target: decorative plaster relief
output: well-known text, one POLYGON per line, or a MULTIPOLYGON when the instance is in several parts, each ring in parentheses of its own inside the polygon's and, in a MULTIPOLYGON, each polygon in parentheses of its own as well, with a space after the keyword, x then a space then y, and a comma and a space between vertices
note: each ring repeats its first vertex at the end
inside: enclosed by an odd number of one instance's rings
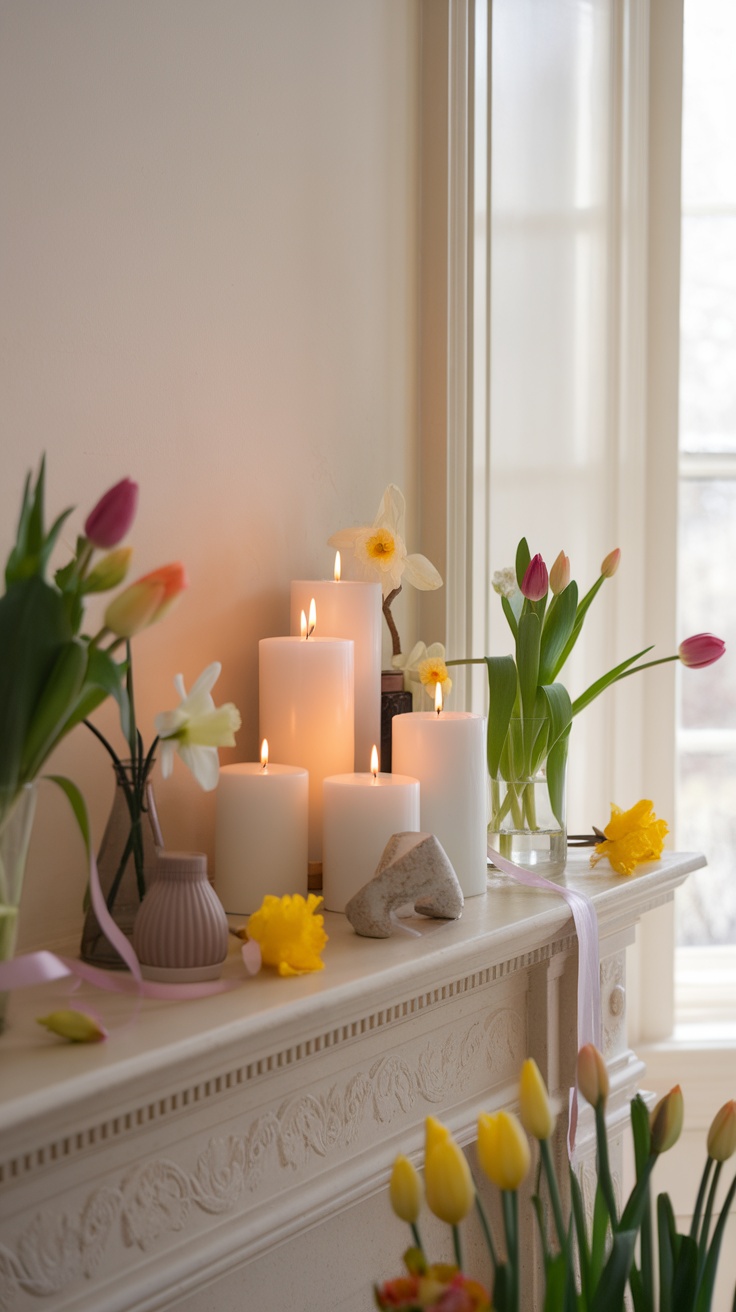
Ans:
POLYGON ((0 1244, 0 1312, 12 1312, 20 1290, 40 1298, 58 1294, 74 1280, 92 1277, 117 1222, 126 1247, 149 1251, 163 1238, 190 1225, 195 1208, 214 1216, 233 1211, 245 1193, 254 1193, 267 1170, 296 1170, 308 1165, 310 1158, 342 1153, 353 1145, 366 1121, 381 1126, 416 1109, 417 1113, 462 1093, 480 1072, 493 1072, 489 1085, 516 1072, 523 1057, 524 1023, 518 1012, 506 1007, 484 1021, 473 1021, 464 1032, 455 1030, 441 1042, 425 1041, 415 1061, 393 1054, 380 1058, 366 1071, 318 1093, 307 1093, 285 1100, 278 1109, 255 1118, 244 1134, 210 1138, 191 1173, 167 1158, 151 1160, 125 1175, 117 1186, 108 1184, 94 1191, 76 1219, 49 1209, 37 1214, 13 1250, 0 1244))

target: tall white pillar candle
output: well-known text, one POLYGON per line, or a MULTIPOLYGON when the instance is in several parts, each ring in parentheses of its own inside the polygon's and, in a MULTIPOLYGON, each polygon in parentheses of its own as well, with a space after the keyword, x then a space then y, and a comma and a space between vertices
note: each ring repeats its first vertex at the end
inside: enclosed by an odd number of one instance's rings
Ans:
POLYGON ((354 750, 354 698, 353 643, 349 639, 308 637, 275 637, 262 639, 259 644, 259 706, 260 738, 268 738, 271 756, 281 763, 303 766, 309 772, 309 863, 319 864, 322 859, 322 822, 323 782, 328 775, 347 772, 353 768, 354 750))
POLYGON ((300 634, 300 613, 308 611, 310 600, 314 596, 319 620, 319 633, 325 636, 352 639, 354 643, 355 703, 354 768, 361 769, 368 763, 373 744, 380 742, 381 657, 382 649, 382 595, 380 583, 349 581, 314 581, 294 580, 291 585, 291 634, 300 634))
POLYGON ((419 830, 420 804, 420 785, 416 778, 395 774, 352 773, 330 777, 324 780, 323 889, 325 909, 343 913, 347 903, 373 876, 387 842, 394 833, 419 830))
POLYGON ((299 893, 306 897, 308 890, 308 773, 303 767, 269 763, 265 767, 259 763, 241 763, 221 767, 216 797, 215 888, 226 912, 244 916, 257 910, 268 893, 277 896, 299 893))
POLYGON ((421 831, 435 833, 455 869, 464 897, 485 893, 487 882, 487 809, 488 789, 485 750, 485 719, 472 713, 443 711, 400 714, 393 719, 392 766, 398 772, 418 777, 421 789, 420 823, 421 831))

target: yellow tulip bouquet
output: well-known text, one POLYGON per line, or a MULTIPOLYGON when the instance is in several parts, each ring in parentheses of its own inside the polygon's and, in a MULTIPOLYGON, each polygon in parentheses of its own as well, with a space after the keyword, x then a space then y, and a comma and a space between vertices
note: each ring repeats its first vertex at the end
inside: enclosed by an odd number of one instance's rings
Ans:
POLYGON ((423 1187, 418 1171, 406 1157, 397 1157, 390 1181, 390 1199, 395 1214, 410 1225, 413 1243, 404 1255, 407 1275, 373 1287, 376 1307, 410 1312, 519 1312, 521 1305, 518 1191, 532 1167, 529 1135, 540 1147, 532 1202, 540 1238, 545 1281, 544 1312, 621 1312, 631 1302, 636 1312, 710 1312, 723 1234, 736 1189, 734 1178, 712 1231, 714 1202, 723 1165, 736 1151, 736 1100, 725 1103, 712 1122, 707 1141, 707 1157, 688 1234, 678 1233, 670 1196, 661 1192, 656 1201, 656 1227, 652 1216, 651 1177, 659 1156, 675 1144, 683 1127, 683 1093, 677 1085, 649 1112, 639 1094, 630 1103, 637 1179, 622 1209, 617 1204, 609 1165, 605 1117, 609 1078, 603 1058, 591 1043, 578 1052, 578 1088, 596 1112, 597 1182, 591 1226, 587 1222, 580 1182, 572 1167, 569 1173, 570 1202, 566 1218, 549 1144, 556 1124, 545 1084, 533 1058, 522 1067, 519 1093, 520 1117, 504 1111, 478 1117, 477 1154, 481 1169, 501 1194, 504 1247, 495 1240, 466 1158, 449 1131, 433 1118, 427 1118, 423 1187), (463 1275, 460 1224, 475 1206, 487 1246, 491 1271, 489 1287, 463 1275), (424 1192, 430 1212, 452 1227, 454 1264, 428 1264, 418 1227, 424 1192))

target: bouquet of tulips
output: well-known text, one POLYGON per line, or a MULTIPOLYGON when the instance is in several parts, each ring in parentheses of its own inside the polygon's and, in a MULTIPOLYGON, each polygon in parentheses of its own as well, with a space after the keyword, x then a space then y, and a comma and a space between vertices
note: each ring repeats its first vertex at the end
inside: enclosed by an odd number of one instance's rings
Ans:
POLYGON ((446 664, 486 664, 489 684, 487 758, 492 787, 492 831, 501 831, 510 812, 516 829, 536 829, 534 776, 545 765, 551 811, 564 829, 564 785, 569 736, 573 718, 611 685, 644 669, 677 660, 694 669, 715 662, 725 652, 725 642, 711 634, 699 634, 685 640, 674 655, 644 662, 643 658, 653 649, 649 646, 613 667, 573 700, 560 680, 561 671, 579 639, 587 613, 605 581, 613 577, 620 563, 620 548, 609 553, 601 564, 599 576, 581 599, 576 581, 570 578, 570 559, 561 551, 549 571, 540 553, 532 557, 525 537, 517 546, 515 565, 493 575, 493 589, 498 593, 515 644, 515 655, 451 660, 446 664), (511 786, 499 789, 497 780, 505 780, 511 786))
POLYGON ((736 1150, 736 1101, 727 1102, 714 1119, 708 1135, 706 1160, 689 1234, 678 1234, 671 1201, 665 1192, 656 1199, 656 1231, 651 1208, 651 1177, 659 1156, 677 1142, 683 1123, 683 1097, 678 1085, 659 1101, 650 1116, 639 1094, 630 1103, 637 1179, 622 1209, 617 1204, 609 1165, 605 1113, 609 1078, 603 1058, 593 1045, 584 1046, 578 1054, 577 1079, 579 1090, 595 1110, 597 1152, 597 1184, 591 1225, 587 1220, 579 1179, 571 1167, 569 1174, 570 1207, 565 1211, 549 1144, 556 1124, 545 1084, 533 1058, 523 1064, 519 1092, 520 1117, 503 1111, 478 1117, 477 1155, 482 1171, 501 1192, 504 1246, 493 1236, 466 1158, 449 1131, 430 1116, 426 1123, 424 1183, 407 1157, 397 1157, 390 1181, 390 1199, 395 1214, 411 1226, 412 1244, 404 1256, 408 1275, 373 1288, 377 1308, 414 1312, 512 1312, 520 1312, 521 1299, 518 1191, 533 1165, 528 1135, 540 1146, 533 1203, 544 1268, 545 1312, 622 1312, 629 1296, 636 1312, 710 1312, 724 1230, 736 1190, 736 1178, 730 1186, 719 1218, 713 1227, 714 1201, 722 1167, 736 1150), (490 1257, 490 1291, 462 1273, 460 1223, 476 1208, 490 1257), (424 1192, 430 1212, 451 1226, 455 1261, 453 1265, 428 1265, 418 1225, 424 1192), (654 1279, 655 1258, 658 1262, 658 1289, 654 1279))

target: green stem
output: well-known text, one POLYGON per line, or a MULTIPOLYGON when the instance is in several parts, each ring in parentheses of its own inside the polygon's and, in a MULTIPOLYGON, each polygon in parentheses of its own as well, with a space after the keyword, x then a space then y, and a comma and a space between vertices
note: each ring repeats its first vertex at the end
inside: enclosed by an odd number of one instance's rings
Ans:
POLYGON ((479 1197, 476 1192, 476 1208, 480 1219, 481 1225, 495 1275, 498 1265, 498 1258, 492 1234, 487 1218, 486 1214, 479 1197))
POLYGON ((602 1099, 595 1108, 598 1161, 598 1174, 612 1229, 615 1229, 617 1221, 617 1211, 611 1176, 608 1149, 608 1142, 605 1118, 605 1107, 602 1099))
POLYGON ((515 1190, 503 1190, 501 1194, 508 1259, 509 1287, 509 1297, 507 1305, 507 1312, 519 1312, 519 1283, 518 1216, 518 1197, 515 1190))
POLYGON ((424 1251, 418 1227, 413 1221, 410 1225, 415 1246, 422 1254, 424 1257, 424 1251))
POLYGON ((705 1211, 699 1246, 699 1267, 704 1264, 707 1252, 708 1238, 717 1188, 723 1164, 722 1162, 716 1162, 705 1211))
POLYGON ((453 1244, 456 1264, 459 1271, 462 1271, 462 1258, 459 1225, 452 1225, 453 1244))
POLYGON ((690 1237, 698 1242, 698 1230, 710 1172, 714 1164, 714 1159, 708 1155, 702 1174, 696 1201, 690 1232, 690 1237))
POLYGON ((565 1248, 567 1233, 563 1217, 557 1179, 554 1169, 548 1140, 540 1140, 540 1152, 542 1164, 548 1186, 558 1241, 561 1251, 565 1248))

